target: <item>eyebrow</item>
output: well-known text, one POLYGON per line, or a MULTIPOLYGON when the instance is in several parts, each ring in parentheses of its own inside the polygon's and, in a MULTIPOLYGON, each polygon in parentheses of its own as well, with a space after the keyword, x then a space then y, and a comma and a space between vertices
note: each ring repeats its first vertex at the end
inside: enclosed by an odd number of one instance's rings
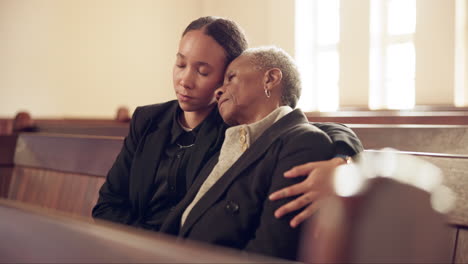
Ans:
MULTIPOLYGON (((197 61, 194 63, 200 66, 207 66, 212 68, 214 67, 209 64, 209 63, 201 61, 197 61)), ((181 58, 184 59, 186 58, 186 56, 178 52, 176 55, 176 56, 181 58)))

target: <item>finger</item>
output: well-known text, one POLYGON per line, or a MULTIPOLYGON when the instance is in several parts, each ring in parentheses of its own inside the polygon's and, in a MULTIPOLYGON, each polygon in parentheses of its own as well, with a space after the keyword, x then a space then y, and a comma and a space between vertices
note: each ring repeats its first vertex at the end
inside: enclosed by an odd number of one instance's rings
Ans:
POLYGON ((317 201, 311 204, 300 213, 293 218, 290 222, 290 226, 293 228, 297 227, 297 226, 310 217, 317 212, 320 207, 321 203, 320 201, 317 201))
POLYGON ((276 218, 280 218, 286 214, 298 210, 315 201, 318 196, 318 192, 309 192, 282 206, 276 210, 274 214, 276 218))
POLYGON ((273 201, 276 200, 284 198, 301 194, 308 190, 308 187, 301 182, 295 184, 291 186, 286 187, 271 194, 270 193, 269 199, 273 201))
POLYGON ((301 176, 308 174, 314 169, 316 168, 318 162, 309 162, 292 168, 284 173, 284 176, 289 178, 301 176))

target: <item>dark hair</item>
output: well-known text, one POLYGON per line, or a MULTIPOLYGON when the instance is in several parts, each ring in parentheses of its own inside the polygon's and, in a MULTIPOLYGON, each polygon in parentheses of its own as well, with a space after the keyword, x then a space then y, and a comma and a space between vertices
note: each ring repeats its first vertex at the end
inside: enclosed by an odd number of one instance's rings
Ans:
POLYGON ((187 26, 182 35, 183 36, 187 33, 193 30, 202 30, 207 35, 213 38, 225 51, 227 60, 225 64, 228 64, 240 55, 243 51, 247 49, 248 45, 245 35, 242 29, 234 21, 223 18, 216 17, 212 16, 207 16, 205 17, 201 17, 193 21, 187 26))

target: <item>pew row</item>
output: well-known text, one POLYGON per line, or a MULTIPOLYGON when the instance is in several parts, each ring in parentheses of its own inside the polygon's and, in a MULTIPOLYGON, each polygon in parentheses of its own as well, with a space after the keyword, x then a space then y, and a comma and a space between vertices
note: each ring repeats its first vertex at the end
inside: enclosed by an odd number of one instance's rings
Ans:
MULTIPOLYGON (((403 110, 351 111, 327 112, 307 112, 306 115, 311 122, 336 122, 346 124, 414 124, 437 125, 468 125, 468 112, 466 108, 444 108, 438 109, 433 107, 428 109, 412 110, 414 111, 403 110)), ((48 133, 82 134, 89 135, 118 136, 124 136, 128 133, 129 117, 128 110, 121 118, 118 111, 115 119, 96 119, 74 118, 50 119, 30 119, 34 124, 34 131, 48 133)), ((6 135, 11 134, 15 131, 14 119, 4 118, 0 118, 0 135, 6 135)))
POLYGON ((63 133, 72 134, 102 135, 111 136, 125 136, 128 129, 129 122, 131 119, 129 110, 126 106, 122 106, 117 109, 116 114, 114 119, 103 119, 93 118, 89 119, 81 118, 68 118, 46 119, 33 119, 29 112, 22 111, 17 113, 14 118, 0 118, 0 135, 8 135, 16 133, 25 132, 63 133))
POLYGON ((1 145, 0 149, 5 150, 0 152, 6 154, 1 160, 5 160, 3 167, 0 167, 0 189, 4 198, 21 201, 78 215, 90 217, 91 210, 98 198, 98 191, 122 146, 123 137, 80 136, 60 134, 22 133, 18 136, 0 136, 7 144, 1 145), (13 153, 11 145, 15 145, 13 153))
POLYGON ((251 254, 239 251, 191 241, 181 241, 166 235, 102 221, 76 217, 51 211, 45 211, 38 208, 15 202, 0 199, 0 228, 3 241, 0 245, 0 262, 5 263, 293 263, 286 260, 251 254))
MULTIPOLYGON (((102 185, 105 176, 119 151, 123 141, 122 137, 83 136, 34 133, 23 133, 18 136, 1 137, 0 142, 8 142, 0 147, 0 161, 6 166, 0 168, 0 176, 1 190, 6 190, 8 200, 15 200, 90 218, 90 212, 98 197, 98 189, 102 185)), ((453 238, 453 260, 457 263, 468 258, 467 254, 468 250, 468 179, 465 172, 468 168, 468 156, 459 154, 410 152, 410 154, 421 157, 440 167, 445 175, 445 184, 451 188, 457 195, 456 207, 448 216, 447 222, 452 227, 450 231, 453 238)))

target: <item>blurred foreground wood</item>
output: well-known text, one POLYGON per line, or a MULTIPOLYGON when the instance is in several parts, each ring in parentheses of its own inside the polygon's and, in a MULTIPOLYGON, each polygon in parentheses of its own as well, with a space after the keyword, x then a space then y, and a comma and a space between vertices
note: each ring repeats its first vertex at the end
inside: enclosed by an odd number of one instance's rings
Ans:
MULTIPOLYGON (((303 255, 308 263, 466 263, 468 256, 467 230, 468 225, 467 202, 467 181, 468 155, 439 155, 432 153, 410 153, 390 150, 374 151, 367 150, 363 155, 373 158, 356 164, 357 176, 367 175, 348 183, 352 185, 356 182, 363 182, 355 189, 351 188, 349 193, 338 193, 326 201, 306 233, 302 249, 303 255), (447 214, 438 213, 451 208, 453 209, 447 214), (441 173, 445 174, 445 178, 440 178, 441 173), (434 167, 435 162, 440 168, 434 167)), ((341 176, 354 177, 349 169, 341 176)))
POLYGON ((0 246, 0 263, 7 263, 289 263, 285 260, 270 258, 257 255, 251 255, 244 252, 188 241, 178 240, 174 237, 115 224, 77 217, 72 217, 68 215, 11 201, 0 199, 0 232, 2 239, 0 246))

